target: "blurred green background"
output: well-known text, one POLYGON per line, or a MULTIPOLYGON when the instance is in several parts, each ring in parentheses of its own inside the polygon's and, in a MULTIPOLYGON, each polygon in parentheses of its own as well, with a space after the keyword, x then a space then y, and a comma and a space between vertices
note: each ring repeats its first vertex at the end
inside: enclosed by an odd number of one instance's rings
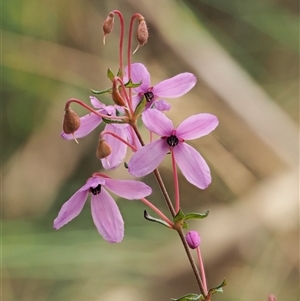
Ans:
MULTIPOLYGON (((226 277, 228 284, 223 295, 216 295, 212 300, 235 301, 266 301, 269 293, 275 294, 278 301, 299 300, 299 232, 298 225, 299 159, 298 155, 299 73, 299 2, 291 0, 252 0, 248 1, 222 0, 150 0, 56 1, 16 0, 2 2, 2 95, 1 99, 2 127, 1 167, 2 177, 2 301, 79 300, 169 300, 190 292, 197 292, 197 286, 176 233, 143 220, 145 206, 136 201, 117 200, 125 221, 125 239, 121 244, 113 245, 107 243, 98 235, 91 219, 89 202, 75 220, 58 231, 52 229, 52 224, 62 204, 84 183, 91 173, 101 169, 101 165, 94 155, 100 128, 78 143, 61 140, 60 135, 64 104, 72 96, 89 103, 90 89, 106 89, 110 84, 105 75, 108 67, 117 70, 119 22, 103 47, 102 41, 102 24, 110 10, 119 9, 124 15, 127 33, 131 14, 140 12, 146 19, 150 35, 148 43, 133 56, 133 62, 144 63, 151 73, 152 84, 182 72, 192 72, 199 78, 196 87, 182 98, 171 100, 172 108, 168 114, 176 124, 191 114, 206 112, 219 116, 220 124, 214 133, 191 143, 205 158, 211 167, 214 182, 206 191, 200 191, 190 185, 180 176, 181 203, 184 211, 210 212, 209 218, 189 225, 199 231, 202 238, 202 254, 210 286, 217 286, 226 277)), ((143 179, 156 191, 149 199, 167 214, 153 176, 143 179)), ((160 170, 173 197, 170 163, 167 158, 160 170)), ((130 178, 125 169, 121 168, 108 174, 123 178, 130 178)), ((100 97, 101 101, 109 103, 109 97, 100 97)), ((73 106, 81 115, 87 113, 73 106)))

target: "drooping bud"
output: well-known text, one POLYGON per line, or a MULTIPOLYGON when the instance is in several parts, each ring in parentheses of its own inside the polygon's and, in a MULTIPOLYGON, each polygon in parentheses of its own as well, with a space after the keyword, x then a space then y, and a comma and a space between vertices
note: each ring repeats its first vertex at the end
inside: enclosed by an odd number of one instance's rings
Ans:
POLYGON ((123 98, 120 93, 119 89, 117 85, 117 81, 115 80, 113 81, 112 94, 112 98, 115 104, 119 106, 125 106, 125 102, 123 98))
POLYGON ((138 23, 137 34, 138 45, 137 47, 133 53, 133 54, 137 51, 139 47, 143 46, 147 41, 149 36, 148 30, 144 17, 140 16, 138 20, 139 24, 138 23))
POLYGON ((106 35, 110 34, 113 28, 114 24, 114 18, 115 14, 113 12, 109 13, 109 14, 105 20, 103 24, 103 31, 104 35, 103 39, 103 43, 105 46, 105 39, 106 35))
POLYGON ((67 134, 73 134, 79 129, 80 125, 80 119, 78 115, 68 106, 65 110, 65 113, 63 123, 63 131, 67 134))
POLYGON ((199 235, 197 231, 189 231, 186 235, 186 241, 190 248, 192 249, 196 249, 200 244, 201 240, 199 235))
POLYGON ((96 152, 96 157, 99 159, 103 159, 107 157, 111 154, 112 151, 110 146, 107 144, 104 138, 100 138, 98 141, 98 144, 96 152))

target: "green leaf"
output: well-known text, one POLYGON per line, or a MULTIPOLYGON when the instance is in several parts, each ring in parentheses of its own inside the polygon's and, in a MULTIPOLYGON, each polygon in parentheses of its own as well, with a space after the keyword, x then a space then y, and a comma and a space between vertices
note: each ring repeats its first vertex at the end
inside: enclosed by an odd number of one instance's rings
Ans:
POLYGON ((194 212, 186 214, 184 219, 186 220, 191 219, 202 219, 207 217, 209 213, 209 211, 208 211, 204 213, 192 213, 194 212))
POLYGON ((102 117, 103 122, 107 124, 123 124, 127 123, 127 122, 119 120, 117 120, 107 119, 102 117))
POLYGON ((115 76, 111 69, 109 68, 108 68, 107 72, 107 76, 112 82, 113 80, 115 77, 115 76))
POLYGON ((209 294, 211 295, 217 293, 223 293, 223 287, 227 285, 227 282, 225 278, 222 283, 218 286, 210 289, 208 293, 209 294))
POLYGON ((176 215, 173 220, 174 220, 174 224, 175 223, 179 222, 185 219, 185 215, 181 209, 179 209, 178 213, 176 215))
POLYGON ((139 87, 142 83, 142 81, 141 81, 137 83, 133 83, 131 79, 124 85, 126 88, 134 88, 139 87))
POLYGON ((109 89, 102 90, 100 91, 92 89, 91 90, 92 93, 98 95, 107 93, 111 93, 112 89, 113 88, 107 88, 109 89))
POLYGON ((204 300, 203 297, 203 296, 201 293, 200 295, 191 293, 189 294, 187 294, 177 299, 171 298, 172 301, 189 301, 204 300))
POLYGON ((118 71, 117 76, 121 78, 122 78, 123 74, 122 70, 119 68, 118 71))
POLYGON ((147 101, 145 97, 144 96, 137 106, 134 113, 135 116, 139 116, 143 111, 147 103, 147 101))
POLYGON ((147 211, 145 209, 144 212, 144 217, 146 220, 158 223, 166 227, 170 228, 170 225, 164 221, 160 219, 155 218, 149 215, 147 211))

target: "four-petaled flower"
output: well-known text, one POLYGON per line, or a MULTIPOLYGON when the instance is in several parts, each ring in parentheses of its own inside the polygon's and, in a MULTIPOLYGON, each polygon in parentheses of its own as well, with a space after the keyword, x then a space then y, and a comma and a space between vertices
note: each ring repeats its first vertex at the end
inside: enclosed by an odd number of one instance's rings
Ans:
POLYGON ((201 189, 205 189, 211 182, 211 176, 209 167, 201 155, 192 147, 184 142, 187 140, 192 140, 206 135, 216 128, 218 124, 218 120, 216 116, 209 114, 201 114, 193 115, 181 122, 177 128, 174 128, 172 121, 166 117, 163 113, 155 109, 151 109, 144 112, 142 116, 143 123, 149 130, 162 137, 146 145, 133 154, 128 164, 128 171, 134 176, 141 177, 146 175, 156 169, 168 152, 173 152, 174 157, 176 162, 186 179, 192 184, 201 189))
MULTIPOLYGON (((176 98, 181 96, 185 94, 192 89, 195 85, 197 80, 195 75, 187 72, 179 74, 171 78, 164 80, 157 84, 151 87, 150 79, 150 75, 148 71, 144 65, 140 63, 131 64, 131 79, 133 83, 138 83, 142 81, 141 86, 132 89, 137 94, 132 97, 133 107, 135 108, 140 101, 145 96, 147 103, 146 109, 154 105, 155 108, 161 111, 170 110, 170 104, 166 102, 163 98, 176 98)), ((126 82, 128 79, 128 67, 125 68, 126 74, 124 78, 126 82)))
POLYGON ((122 241, 124 233, 124 223, 117 205, 111 196, 106 190, 106 188, 117 195, 130 200, 143 198, 151 194, 152 191, 150 187, 141 182, 133 180, 119 180, 102 177, 97 175, 88 179, 85 185, 78 190, 62 207, 53 225, 55 229, 59 229, 66 224, 79 215, 88 197, 89 193, 91 193, 91 208, 93 221, 98 231, 103 237, 107 241, 111 243, 117 243, 122 241))

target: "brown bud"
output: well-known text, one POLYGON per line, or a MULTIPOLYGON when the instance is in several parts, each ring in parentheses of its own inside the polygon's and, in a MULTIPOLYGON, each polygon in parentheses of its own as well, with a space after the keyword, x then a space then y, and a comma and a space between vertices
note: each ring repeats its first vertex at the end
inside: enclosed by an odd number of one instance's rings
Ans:
POLYGON ((107 34, 110 34, 113 28, 114 24, 114 18, 115 14, 111 12, 105 20, 103 24, 103 34, 104 32, 103 42, 105 45, 105 38, 107 34))
POLYGON ((99 159, 103 159, 107 157, 111 154, 112 151, 110 146, 106 143, 105 139, 101 138, 98 140, 98 144, 96 152, 96 157, 99 159))
POLYGON ((148 29, 144 18, 142 16, 138 19, 139 25, 138 23, 137 34, 138 45, 137 47, 133 53, 133 54, 137 51, 139 47, 143 46, 147 41, 149 36, 148 29))
POLYGON ((80 126, 80 119, 78 115, 68 106, 65 110, 65 113, 63 123, 63 131, 67 134, 74 134, 75 130, 76 132, 80 126))
POLYGON ((112 91, 112 98, 115 104, 119 106, 125 106, 125 102, 123 98, 120 93, 116 83, 115 82, 114 80, 112 91))

